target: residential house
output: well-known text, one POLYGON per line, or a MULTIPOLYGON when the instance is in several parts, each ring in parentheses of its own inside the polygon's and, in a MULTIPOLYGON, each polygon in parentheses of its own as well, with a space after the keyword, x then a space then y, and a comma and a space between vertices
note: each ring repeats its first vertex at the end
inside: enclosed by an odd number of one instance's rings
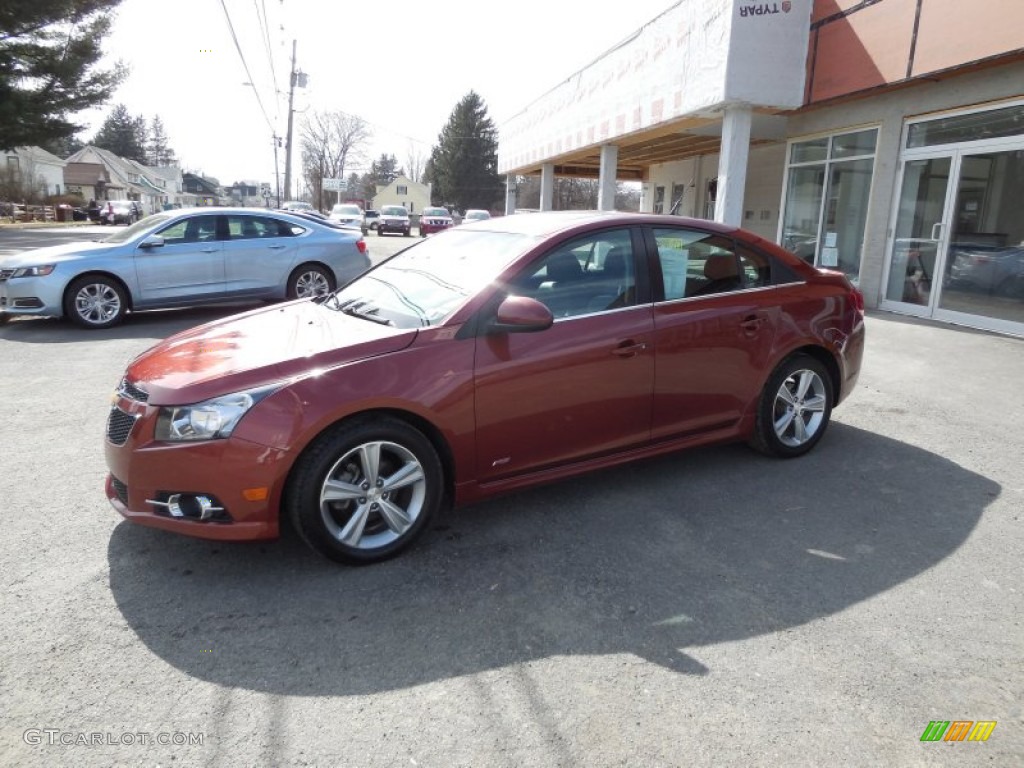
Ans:
POLYGON ((43 197, 62 194, 64 190, 64 169, 67 162, 39 147, 28 146, 0 152, 0 167, 4 173, 21 180, 24 184, 33 188, 43 197))
POLYGON ((68 163, 100 163, 106 170, 108 181, 101 193, 97 195, 96 200, 133 200, 141 203, 146 214, 158 209, 156 191, 151 184, 143 183, 139 169, 129 161, 118 156, 112 152, 90 145, 72 154, 68 159, 68 163))
POLYGON ((431 204, 431 186, 413 181, 404 175, 400 175, 392 182, 385 186, 378 186, 377 191, 372 203, 372 208, 379 210, 383 205, 403 205, 410 214, 419 214, 423 209, 431 204))
POLYGON ((164 166, 160 167, 146 167, 151 179, 155 185, 162 190, 162 209, 191 207, 197 204, 194 196, 186 193, 184 189, 182 172, 179 166, 164 166))
POLYGON ((215 206, 221 204, 222 192, 218 181, 213 178, 208 178, 192 172, 184 172, 182 176, 184 192, 195 197, 195 205, 200 206, 215 206))
POLYGON ((269 191, 269 184, 259 182, 252 180, 244 180, 235 183, 224 190, 226 195, 231 200, 232 204, 250 207, 265 207, 268 203, 268 196, 263 195, 265 191, 269 191))
POLYGON ((104 165, 100 163, 68 162, 64 170, 65 193, 77 195, 85 202, 106 199, 105 194, 110 181, 109 175, 104 165))

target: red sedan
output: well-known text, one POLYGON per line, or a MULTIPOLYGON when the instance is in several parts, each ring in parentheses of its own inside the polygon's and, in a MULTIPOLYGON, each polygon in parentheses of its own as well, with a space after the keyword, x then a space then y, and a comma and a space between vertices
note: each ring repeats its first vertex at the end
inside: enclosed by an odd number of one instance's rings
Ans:
POLYGON ((859 375, 864 340, 863 298, 842 274, 818 269, 751 233, 703 221, 650 215, 576 212, 507 216, 424 239, 332 294, 259 309, 183 332, 158 344, 128 365, 110 412, 106 434, 107 494, 117 511, 136 523, 210 539, 251 539, 277 536, 280 516, 286 514, 313 549, 335 560, 360 564, 390 557, 414 542, 443 503, 460 504, 644 457, 710 443, 744 440, 762 452, 785 458, 803 455, 823 437, 833 408, 849 394, 859 375))

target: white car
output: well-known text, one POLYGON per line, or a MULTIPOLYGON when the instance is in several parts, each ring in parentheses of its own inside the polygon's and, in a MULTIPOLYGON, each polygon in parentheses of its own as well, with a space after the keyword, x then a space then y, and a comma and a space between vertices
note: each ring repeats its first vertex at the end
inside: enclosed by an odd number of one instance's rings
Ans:
POLYGON ((367 226, 365 220, 365 214, 361 206, 354 204, 340 203, 333 206, 328 216, 329 219, 342 225, 360 228, 364 236, 367 232, 367 226))
POLYGON ((491 217, 488 211, 480 209, 467 209, 462 219, 462 223, 468 223, 472 221, 485 220, 490 219, 491 217))

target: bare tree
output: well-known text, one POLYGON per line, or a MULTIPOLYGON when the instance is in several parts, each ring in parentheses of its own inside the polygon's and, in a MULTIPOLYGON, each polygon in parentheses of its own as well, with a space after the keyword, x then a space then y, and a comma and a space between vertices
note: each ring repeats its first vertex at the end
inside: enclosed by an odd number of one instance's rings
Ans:
POLYGON ((406 169, 407 174, 410 179, 419 183, 424 182, 422 178, 426 160, 426 156, 421 150, 417 149, 414 143, 410 141, 407 148, 406 169))
POLYGON ((305 117, 301 130, 301 145, 304 175, 313 193, 315 207, 326 208, 327 202, 324 198, 323 178, 345 178, 346 165, 362 162, 366 145, 371 137, 371 132, 366 122, 361 118, 341 112, 314 112, 305 117))

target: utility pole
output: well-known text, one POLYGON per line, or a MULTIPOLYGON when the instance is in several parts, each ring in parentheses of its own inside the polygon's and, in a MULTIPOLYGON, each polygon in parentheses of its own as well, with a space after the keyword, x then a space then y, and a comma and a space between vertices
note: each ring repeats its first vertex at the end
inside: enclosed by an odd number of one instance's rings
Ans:
POLYGON ((277 201, 276 208, 281 209, 281 182, 278 159, 278 148, 280 145, 280 139, 275 133, 272 137, 274 152, 276 195, 277 201))
POLYGON ((296 47, 297 41, 293 39, 293 44, 290 75, 290 84, 288 104, 287 125, 287 132, 285 150, 286 155, 285 162, 285 176, 284 185, 286 198, 291 199, 292 140, 293 136, 293 100, 297 77, 295 66, 296 62, 296 47))

